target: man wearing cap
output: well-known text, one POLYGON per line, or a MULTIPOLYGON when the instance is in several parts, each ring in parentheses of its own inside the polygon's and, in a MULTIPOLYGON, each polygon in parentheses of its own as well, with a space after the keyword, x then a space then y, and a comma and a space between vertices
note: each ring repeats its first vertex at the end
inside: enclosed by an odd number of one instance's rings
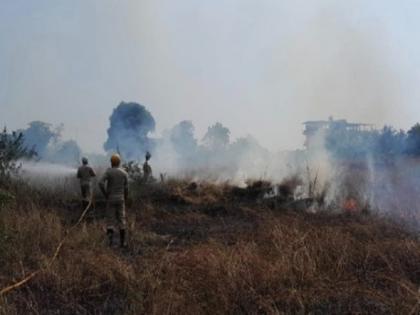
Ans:
POLYGON ((107 217, 107 234, 110 246, 112 247, 115 228, 115 224, 118 226, 120 234, 120 247, 126 247, 126 223, 125 202, 128 196, 128 174, 120 167, 121 159, 119 155, 115 154, 111 158, 111 168, 107 169, 99 183, 100 189, 106 198, 107 202, 106 219, 107 217))
POLYGON ((150 181, 152 178, 152 169, 149 163, 148 163, 151 157, 151 155, 148 151, 145 156, 145 161, 143 165, 143 182, 146 183, 150 182, 150 181))
POLYGON ((82 208, 85 209, 88 205, 91 200, 92 196, 92 188, 91 184, 92 180, 96 175, 93 169, 88 164, 88 159, 84 157, 83 159, 82 157, 82 166, 79 167, 77 173, 77 177, 80 181, 81 192, 82 198, 82 208))

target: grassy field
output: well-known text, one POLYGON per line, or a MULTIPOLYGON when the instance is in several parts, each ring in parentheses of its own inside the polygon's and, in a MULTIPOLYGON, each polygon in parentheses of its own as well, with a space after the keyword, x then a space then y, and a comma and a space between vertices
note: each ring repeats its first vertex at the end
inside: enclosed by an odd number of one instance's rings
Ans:
POLYGON ((0 314, 350 314, 418 314, 420 310, 420 242, 414 234, 388 219, 369 214, 335 214, 327 212, 312 214, 294 211, 279 204, 268 204, 236 193, 237 189, 228 185, 201 183, 196 186, 184 181, 169 181, 164 184, 133 188, 128 206, 129 224, 129 247, 123 250, 107 246, 102 225, 103 203, 99 198, 85 221, 70 234, 56 261, 49 266, 49 261, 66 232, 81 213, 75 192, 68 192, 65 185, 54 190, 13 183, 3 186, 0 201, 0 289, 23 278, 35 270, 42 269, 41 273, 25 285, 0 297, 0 314))

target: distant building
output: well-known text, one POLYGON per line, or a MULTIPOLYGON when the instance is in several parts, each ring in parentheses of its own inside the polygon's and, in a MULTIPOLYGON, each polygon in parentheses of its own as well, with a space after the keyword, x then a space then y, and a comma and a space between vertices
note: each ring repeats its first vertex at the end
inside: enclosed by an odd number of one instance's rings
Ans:
POLYGON ((305 141, 304 145, 307 148, 311 147, 315 142, 315 137, 321 132, 327 132, 337 130, 344 130, 352 132, 371 131, 375 129, 374 126, 375 125, 363 123, 348 123, 346 119, 334 120, 331 116, 328 120, 312 121, 308 121, 303 123, 305 127, 303 134, 305 135, 305 141))

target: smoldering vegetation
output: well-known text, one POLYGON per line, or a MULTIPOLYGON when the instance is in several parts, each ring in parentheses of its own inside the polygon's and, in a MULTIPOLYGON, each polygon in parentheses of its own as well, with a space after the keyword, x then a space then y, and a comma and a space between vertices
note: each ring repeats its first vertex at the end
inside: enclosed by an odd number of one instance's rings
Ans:
MULTIPOLYGON (((122 156, 124 164, 134 181, 142 177, 142 165, 146 152, 151 152, 154 180, 159 181, 172 178, 183 179, 193 182, 205 181, 216 183, 231 183, 245 188, 247 181, 271 181, 275 187, 271 197, 276 197, 280 190, 276 187, 287 178, 297 178, 299 183, 295 190, 295 198, 313 202, 312 212, 321 207, 336 209, 349 202, 358 210, 368 208, 387 215, 412 218, 418 215, 419 191, 420 124, 416 124, 406 132, 387 126, 380 129, 367 125, 332 119, 322 122, 322 128, 305 130, 306 141, 304 150, 273 152, 264 148, 250 135, 232 140, 229 128, 218 122, 210 126, 202 139, 197 139, 193 122, 185 120, 180 122, 157 137, 154 133, 156 120, 146 106, 132 102, 122 102, 113 110, 109 121, 108 138, 104 144, 105 154, 88 154, 82 152, 74 140, 63 140, 61 136, 63 126, 54 127, 51 123, 31 122, 26 129, 19 130, 13 134, 21 137, 21 147, 32 154, 31 159, 19 158, 20 175, 30 182, 44 185, 63 186, 72 181, 81 156, 87 156, 95 169, 102 170, 107 167, 109 154, 117 152, 122 156)), ((14 136, 5 129, 4 136, 14 136)))
POLYGON ((152 151, 152 162, 155 177, 159 180, 165 178, 182 178, 192 181, 208 181, 216 183, 230 182, 245 188, 247 181, 269 181, 274 183, 273 198, 281 194, 281 183, 290 178, 295 178, 299 184, 294 191, 294 199, 310 201, 312 211, 317 211, 321 208, 342 209, 345 203, 352 212, 367 209, 386 215, 402 218, 413 226, 417 225, 420 200, 417 192, 420 188, 419 178, 420 166, 420 125, 416 124, 407 131, 397 130, 390 126, 379 128, 365 124, 350 123, 345 120, 335 120, 331 118, 323 123, 323 127, 312 131, 307 136, 305 148, 301 150, 282 152, 272 152, 264 148, 250 135, 232 140, 229 128, 218 122, 210 126, 201 140, 197 139, 195 135, 193 121, 183 121, 163 133, 161 138, 153 138, 152 133, 156 121, 143 105, 122 102, 114 111, 110 119, 110 129, 117 130, 108 140, 106 144, 109 151, 118 151, 126 159, 141 163, 145 151, 152 151), (132 155, 133 148, 137 149, 137 159, 132 155), (128 109, 137 113, 126 116, 128 109), (127 143, 124 147, 117 146, 118 142, 127 143), (126 135, 137 134, 138 138, 126 135), (114 148, 108 144, 114 142, 114 148))
MULTIPOLYGON (((81 212, 77 193, 70 190, 59 192, 47 187, 39 187, 15 180, 1 183, 0 189, 0 289, 19 280, 33 271, 41 268, 41 273, 30 282, 0 297, 0 314, 162 314, 268 314, 297 313, 330 314, 365 313, 376 314, 415 313, 419 312, 418 299, 420 252, 420 243, 416 235, 391 219, 366 211, 360 213, 325 209, 315 214, 302 211, 278 196, 276 200, 264 197, 271 184, 266 182, 254 182, 243 188, 227 184, 173 180, 147 185, 132 183, 128 206, 129 247, 125 250, 109 248, 105 240, 103 226, 103 204, 100 195, 96 195, 94 208, 83 223, 70 234, 59 255, 51 266, 49 262, 59 243, 81 212)), ((287 179, 279 188, 284 196, 290 196, 299 183, 294 179, 287 179)))

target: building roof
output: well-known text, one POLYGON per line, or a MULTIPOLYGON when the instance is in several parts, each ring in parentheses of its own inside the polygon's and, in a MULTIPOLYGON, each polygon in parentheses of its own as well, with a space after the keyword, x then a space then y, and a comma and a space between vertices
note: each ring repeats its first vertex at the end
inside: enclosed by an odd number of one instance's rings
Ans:
POLYGON ((371 127, 375 126, 373 124, 361 123, 350 123, 346 121, 348 120, 342 119, 340 120, 327 120, 307 121, 302 123, 305 125, 314 125, 318 126, 334 124, 343 124, 349 127, 371 127))

